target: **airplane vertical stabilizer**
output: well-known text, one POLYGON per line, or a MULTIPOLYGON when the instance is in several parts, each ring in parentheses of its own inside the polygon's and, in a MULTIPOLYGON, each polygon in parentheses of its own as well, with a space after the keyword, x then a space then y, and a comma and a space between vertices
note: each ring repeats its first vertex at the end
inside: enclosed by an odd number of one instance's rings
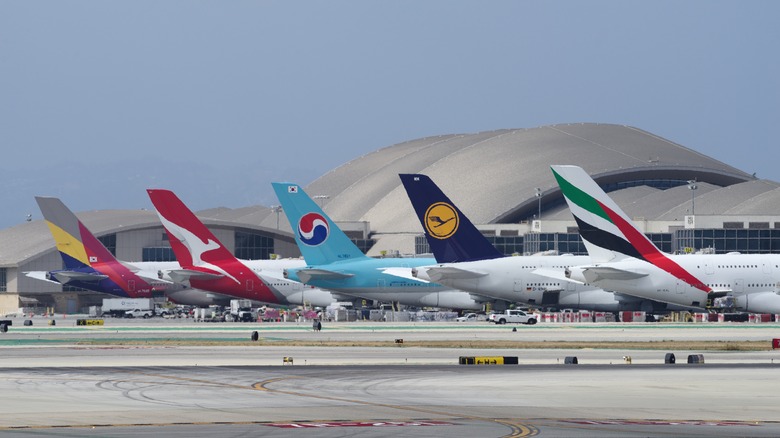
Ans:
POLYGON ((237 260, 234 256, 172 191, 161 189, 148 189, 148 194, 169 237, 169 241, 178 261, 182 267, 217 264, 221 261, 228 261, 233 262, 237 260))
POLYGON ((576 221, 593 263, 603 263, 620 260, 631 257, 650 263, 698 289, 709 291, 709 287, 657 248, 632 222, 628 217, 583 169, 577 166, 553 165, 552 170, 576 221))
POLYGON ((292 228, 298 246, 305 260, 308 265, 322 265, 340 261, 353 260, 367 257, 303 190, 299 185, 291 183, 271 183, 292 228))
POLYGON ((85 278, 83 274, 92 275, 99 281, 104 281, 101 291, 117 295, 134 297, 149 296, 153 287, 147 282, 139 277, 126 266, 118 261, 110 251, 92 234, 60 199, 49 197, 35 197, 36 200, 53 237, 64 264, 66 270, 78 271, 78 275, 71 273, 59 273, 60 278, 85 278))
POLYGON ((482 234, 428 176, 419 174, 399 174, 400 178, 417 214, 425 233, 426 238, 437 262, 444 263, 483 260, 504 257, 482 234))
POLYGON ((283 302, 283 298, 272 291, 264 281, 242 262, 238 260, 172 191, 163 189, 148 189, 147 192, 168 235, 171 246, 182 269, 169 274, 178 282, 188 282, 192 287, 210 290, 222 294, 252 299, 273 304, 283 302))
POLYGON ((597 263, 613 261, 630 257, 645 259, 644 254, 659 253, 658 249, 641 231, 636 228, 628 217, 583 169, 577 166, 565 166, 555 165, 551 168, 575 219, 592 260, 597 263))

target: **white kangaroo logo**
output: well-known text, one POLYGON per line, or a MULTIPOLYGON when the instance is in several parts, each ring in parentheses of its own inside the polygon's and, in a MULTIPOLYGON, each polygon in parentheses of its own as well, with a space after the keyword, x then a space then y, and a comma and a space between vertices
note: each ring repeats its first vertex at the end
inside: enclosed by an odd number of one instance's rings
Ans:
POLYGON ((210 239, 205 243, 196 235, 187 229, 167 220, 163 215, 158 212, 158 215, 166 230, 184 244, 191 256, 193 265, 196 266, 209 268, 221 273, 235 281, 238 284, 242 283, 220 267, 205 261, 202 258, 203 254, 216 249, 220 248, 220 244, 210 239))

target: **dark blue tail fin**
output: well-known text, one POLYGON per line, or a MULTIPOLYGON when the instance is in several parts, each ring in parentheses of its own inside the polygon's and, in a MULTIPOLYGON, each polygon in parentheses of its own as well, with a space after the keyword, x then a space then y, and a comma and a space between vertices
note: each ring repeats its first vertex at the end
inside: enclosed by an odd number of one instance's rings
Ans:
POLYGON ((425 232, 426 237, 436 260, 440 263, 471 261, 504 257, 479 231, 469 220, 449 199, 429 177, 419 174, 399 174, 401 179, 425 232))

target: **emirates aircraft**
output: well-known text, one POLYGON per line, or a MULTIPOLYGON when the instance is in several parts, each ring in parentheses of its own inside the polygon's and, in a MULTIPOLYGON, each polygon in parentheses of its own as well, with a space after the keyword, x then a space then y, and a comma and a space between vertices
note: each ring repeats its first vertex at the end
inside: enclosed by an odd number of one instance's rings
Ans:
POLYGON ((731 297, 739 310, 758 313, 780 313, 780 254, 696 254, 674 255, 661 252, 631 221, 627 216, 581 167, 555 165, 552 170, 579 228, 582 238, 591 257, 591 264, 566 268, 565 277, 635 296, 692 307, 707 307, 714 297, 731 297))

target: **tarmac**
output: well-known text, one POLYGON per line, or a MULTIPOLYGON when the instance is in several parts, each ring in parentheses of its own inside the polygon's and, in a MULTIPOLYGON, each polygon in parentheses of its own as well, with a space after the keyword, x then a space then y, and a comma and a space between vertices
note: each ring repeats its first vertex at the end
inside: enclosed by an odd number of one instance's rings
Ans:
POLYGON ((780 325, 773 323, 668 324, 660 323, 538 324, 534 326, 496 326, 485 323, 428 322, 424 323, 324 322, 322 332, 314 332, 310 323, 197 323, 186 320, 105 320, 103 326, 78 326, 70 315, 48 326, 49 319, 34 317, 32 327, 15 320, 7 333, 0 333, 0 390, 6 401, 0 417, 0 432, 5 436, 247 436, 299 436, 305 428, 307 436, 513 436, 780 436, 780 395, 776 388, 780 351, 771 349, 771 339, 780 337, 780 325), (526 341, 622 342, 628 340, 646 345, 664 340, 709 342, 713 345, 746 341, 766 342, 767 348, 759 351, 717 350, 674 350, 618 348, 492 348, 491 343, 526 341), (459 365, 460 357, 518 357, 518 365, 459 365), (416 347, 415 342, 451 342, 448 348, 416 347), (687 364, 688 355, 701 355, 705 363, 687 364), (676 354, 676 364, 664 363, 667 352, 676 354), (478 347, 459 348, 456 343, 467 340, 478 347), (316 342, 341 342, 341 346, 315 346, 316 342), (567 357, 578 357, 577 365, 565 364, 567 357), (361 346, 369 342, 382 342, 380 347, 361 346), (256 330, 262 343, 250 340, 256 330), (288 345, 304 341, 306 346, 288 345))

